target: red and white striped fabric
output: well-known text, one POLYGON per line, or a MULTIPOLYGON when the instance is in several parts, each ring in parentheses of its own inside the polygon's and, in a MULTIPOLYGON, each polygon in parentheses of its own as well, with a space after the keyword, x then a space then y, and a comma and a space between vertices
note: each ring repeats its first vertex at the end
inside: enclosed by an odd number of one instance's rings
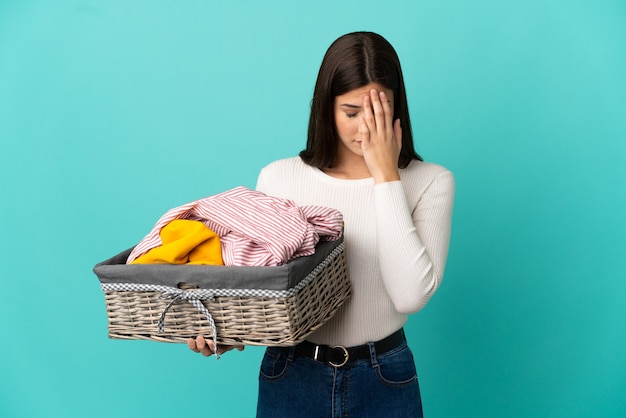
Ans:
POLYGON ((151 249, 161 245, 160 230, 171 221, 177 219, 190 219, 202 221, 221 238, 223 263, 228 266, 261 266, 280 265, 299 257, 313 254, 318 240, 336 240, 342 235, 343 215, 335 209, 318 206, 298 206, 291 200, 273 197, 244 187, 238 187, 223 193, 194 201, 170 210, 162 216, 152 230, 133 250, 127 259, 128 264, 151 249))

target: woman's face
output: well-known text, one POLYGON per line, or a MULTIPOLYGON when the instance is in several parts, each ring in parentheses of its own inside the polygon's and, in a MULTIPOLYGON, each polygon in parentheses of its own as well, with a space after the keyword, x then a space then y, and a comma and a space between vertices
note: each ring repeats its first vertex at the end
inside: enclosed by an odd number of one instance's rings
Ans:
POLYGON ((340 139, 338 146, 338 161, 345 161, 346 157, 350 158, 356 156, 363 157, 360 137, 358 129, 359 125, 359 119, 363 114, 363 99, 373 89, 384 92, 388 98, 392 114, 394 111, 394 95, 392 90, 388 89, 377 83, 372 83, 335 97, 334 106, 334 114, 337 132, 340 139))

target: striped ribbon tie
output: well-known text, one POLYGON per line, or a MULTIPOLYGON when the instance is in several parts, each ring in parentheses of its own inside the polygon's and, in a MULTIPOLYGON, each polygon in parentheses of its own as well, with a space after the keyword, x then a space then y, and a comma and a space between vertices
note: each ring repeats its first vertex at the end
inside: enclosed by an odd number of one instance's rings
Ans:
POLYGON ((215 350, 215 355, 218 360, 220 356, 217 351, 217 332, 214 320, 208 309, 202 304, 201 300, 211 300, 214 298, 213 294, 209 291, 201 289, 184 290, 168 287, 163 290, 163 295, 160 297, 171 297, 172 299, 162 312, 157 324, 157 329, 159 333, 163 333, 165 324, 165 316, 170 307, 179 300, 186 300, 192 304, 201 313, 206 317, 212 330, 212 334, 215 350))

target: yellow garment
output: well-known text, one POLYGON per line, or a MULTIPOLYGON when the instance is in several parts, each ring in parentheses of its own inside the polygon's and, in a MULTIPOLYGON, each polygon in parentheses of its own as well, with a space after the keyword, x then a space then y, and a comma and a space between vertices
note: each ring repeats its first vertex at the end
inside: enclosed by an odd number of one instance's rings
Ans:
POLYGON ((222 258, 221 247, 219 236, 200 221, 181 219, 177 219, 170 222, 161 229, 160 234, 162 245, 151 249, 143 255, 134 260, 130 264, 197 264, 224 265, 222 258))

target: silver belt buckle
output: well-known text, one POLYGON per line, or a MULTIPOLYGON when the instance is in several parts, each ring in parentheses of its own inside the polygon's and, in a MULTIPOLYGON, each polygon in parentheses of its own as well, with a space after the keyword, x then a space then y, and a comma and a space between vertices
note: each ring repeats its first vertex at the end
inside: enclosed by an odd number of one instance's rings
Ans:
POLYGON ((338 368, 343 366, 348 362, 349 358, 349 354, 347 350, 344 346, 334 346, 333 349, 339 349, 343 350, 343 352, 344 358, 342 362, 338 364, 331 361, 327 362, 333 367, 338 368))

